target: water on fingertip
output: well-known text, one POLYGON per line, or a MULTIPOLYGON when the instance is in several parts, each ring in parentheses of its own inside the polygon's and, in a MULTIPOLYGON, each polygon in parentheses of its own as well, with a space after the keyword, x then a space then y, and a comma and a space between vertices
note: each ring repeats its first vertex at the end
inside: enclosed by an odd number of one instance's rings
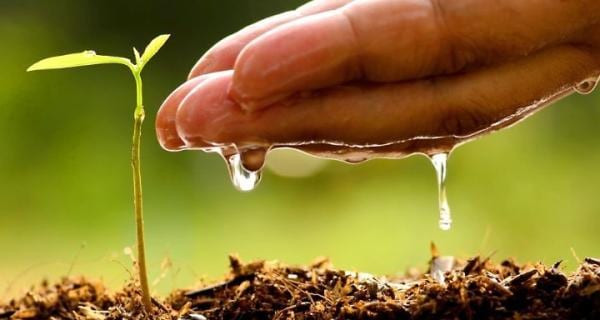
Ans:
POLYGON ((590 78, 583 81, 578 84, 574 87, 574 89, 577 93, 585 95, 589 94, 593 92, 597 86, 599 79, 600 78, 595 77, 594 78, 590 78))
POLYGON ((449 155, 454 149, 462 144, 479 138, 487 134, 507 128, 527 118, 546 106, 571 93, 589 94, 597 87, 598 77, 591 77, 570 88, 565 89, 542 99, 530 105, 519 108, 512 114, 501 116, 488 126, 460 135, 435 135, 417 136, 394 141, 386 141, 378 143, 353 143, 335 140, 270 142, 266 141, 259 143, 238 142, 218 143, 205 142, 205 147, 199 150, 221 154, 226 163, 231 181, 235 188, 241 191, 246 192, 254 190, 261 180, 262 173, 268 153, 272 150, 283 148, 295 149, 319 158, 332 159, 351 164, 359 164, 372 159, 401 159, 417 154, 426 155, 430 160, 436 172, 438 191, 439 218, 438 223, 439 228, 446 231, 452 228, 452 217, 446 191, 447 173, 447 163, 449 155))

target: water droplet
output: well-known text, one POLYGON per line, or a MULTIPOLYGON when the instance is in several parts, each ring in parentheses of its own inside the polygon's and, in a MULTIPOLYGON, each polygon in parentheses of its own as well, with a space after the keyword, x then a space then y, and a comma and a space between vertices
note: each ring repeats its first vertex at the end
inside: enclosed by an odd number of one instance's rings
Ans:
POLYGON ((367 157, 361 156, 356 156, 352 157, 349 157, 343 160, 347 163, 350 164, 360 164, 365 162, 369 160, 367 157))
POLYGON ((220 154, 226 162, 230 178, 235 188, 243 192, 248 192, 254 190, 261 180, 262 170, 268 149, 262 148, 247 148, 243 151, 240 152, 236 144, 202 149, 206 152, 214 152, 220 154))
POLYGON ((442 285, 444 285, 446 284, 445 279, 445 274, 442 272, 438 270, 436 271, 431 273, 432 278, 437 282, 442 285))
POLYGON ((88 50, 84 51, 84 54, 90 56, 95 56, 96 54, 96 52, 92 50, 88 50))
POLYGON ((574 89, 577 92, 584 95, 589 94, 594 91, 594 90, 597 86, 598 80, 598 78, 589 78, 591 79, 587 79, 580 83, 575 86, 574 89))
POLYGON ((186 316, 180 317, 179 320, 206 320, 208 319, 204 316, 200 314, 196 314, 192 313, 186 316))
POLYGON ((447 231, 451 229, 452 221, 450 207, 449 208, 446 192, 447 162, 448 158, 448 153, 440 153, 432 156, 430 158, 434 167, 436 171, 438 186, 439 212, 439 226, 441 230, 447 231))
POLYGON ((445 286, 445 274, 453 269, 456 263, 455 258, 450 256, 444 256, 442 257, 437 257, 433 258, 430 264, 430 273, 431 277, 439 283, 445 286))
POLYGON ((244 192, 248 192, 254 190, 259 183, 261 178, 262 171, 260 170, 253 171, 246 168, 243 163, 241 157, 240 153, 235 153, 235 154, 225 157, 229 170, 230 177, 233 184, 238 190, 244 192))

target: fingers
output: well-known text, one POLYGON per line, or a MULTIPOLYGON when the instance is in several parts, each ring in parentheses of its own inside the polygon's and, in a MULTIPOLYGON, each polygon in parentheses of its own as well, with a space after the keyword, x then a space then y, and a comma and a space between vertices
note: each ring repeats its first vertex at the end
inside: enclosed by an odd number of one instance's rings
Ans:
MULTIPOLYGON (((519 109, 540 102, 539 97, 551 97, 558 92, 564 92, 580 81, 600 71, 598 56, 572 46, 564 46, 545 50, 527 58, 474 72, 435 79, 414 81, 396 84, 343 86, 324 90, 309 97, 297 98, 261 111, 249 113, 243 111, 226 93, 232 79, 231 72, 225 72, 209 77, 184 99, 177 110, 168 107, 159 117, 176 118, 176 133, 172 127, 158 128, 160 132, 170 131, 162 137, 177 135, 188 144, 184 148, 197 148, 210 146, 206 142, 219 143, 260 144, 268 143, 289 144, 304 141, 325 141, 361 145, 386 143, 418 137, 458 136, 466 137, 516 113, 519 109)), ((163 147, 170 148, 174 147, 161 140, 163 147)), ((158 120, 161 124, 169 121, 158 120)))
POLYGON ((190 79, 197 76, 207 73, 229 70, 233 68, 236 59, 243 48, 250 42, 259 36, 279 26, 298 19, 314 14, 338 8, 339 8, 353 0, 316 0, 310 2, 294 11, 287 12, 265 19, 245 28, 238 32, 222 40, 209 50, 197 63, 193 68, 189 76, 190 79))
POLYGON ((177 133, 175 120, 175 116, 180 103, 194 88, 207 79, 207 76, 195 78, 183 84, 170 95, 163 103, 158 112, 156 120, 156 130, 158 138, 164 148, 168 150, 176 150, 185 145, 177 133))
POLYGON ((443 1, 404 0, 400 1, 371 0, 352 2, 342 8, 294 20, 258 37, 245 46, 236 61, 231 95, 248 110, 258 110, 294 93, 322 88, 354 80, 365 80, 377 82, 391 82, 437 75, 451 74, 468 68, 495 63, 529 54, 538 50, 573 40, 575 35, 589 26, 589 10, 600 6, 593 1, 553 1, 541 0, 527 1, 515 0, 484 2, 477 0, 443 1))

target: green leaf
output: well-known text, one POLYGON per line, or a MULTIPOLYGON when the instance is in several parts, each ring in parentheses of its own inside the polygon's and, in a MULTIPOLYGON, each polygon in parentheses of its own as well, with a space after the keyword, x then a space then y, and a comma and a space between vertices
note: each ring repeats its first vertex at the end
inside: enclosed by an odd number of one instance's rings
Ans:
POLYGON ((161 35, 153 39, 148 45, 145 49, 145 50, 141 58, 141 59, 144 64, 148 62, 161 48, 166 42, 169 38, 171 36, 167 34, 165 35, 161 35))
POLYGON ((133 47, 134 56, 135 58, 136 64, 140 64, 141 62, 141 57, 139 51, 138 52, 137 48, 133 47))
POLYGON ((122 64, 130 67, 131 63, 129 59, 118 57, 97 55, 94 51, 84 51, 84 52, 53 57, 41 60, 28 68, 27 71, 33 71, 55 69, 71 68, 76 67, 104 64, 122 64))

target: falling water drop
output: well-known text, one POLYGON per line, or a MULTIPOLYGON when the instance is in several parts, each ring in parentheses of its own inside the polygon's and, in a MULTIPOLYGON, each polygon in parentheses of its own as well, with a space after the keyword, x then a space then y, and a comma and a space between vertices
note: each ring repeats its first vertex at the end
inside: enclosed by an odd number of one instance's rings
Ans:
POLYGON ((245 148, 241 152, 237 145, 231 144, 233 145, 205 148, 202 151, 216 153, 222 156, 226 163, 231 181, 236 189, 243 192, 248 192, 254 190, 261 180, 262 170, 268 149, 264 148, 245 148))
POLYGON ((451 229, 452 221, 450 207, 449 208, 446 192, 446 181, 448 153, 440 153, 432 156, 430 158, 434 167, 436 171, 438 186, 439 212, 439 226, 441 230, 447 231, 451 229))
POLYGON ((232 182, 236 189, 243 192, 248 192, 254 190, 259 183, 261 178, 261 173, 262 173, 260 169, 255 171, 246 168, 243 163, 242 158, 240 153, 236 153, 225 157, 229 170, 230 177, 232 182))
POLYGON ((589 94, 594 91, 594 90, 597 86, 598 80, 597 78, 591 78, 583 81, 575 86, 574 89, 577 92, 584 95, 589 94))
POLYGON ((348 157, 343 161, 349 164, 360 164, 365 162, 368 161, 368 158, 363 156, 356 156, 352 157, 348 157))

